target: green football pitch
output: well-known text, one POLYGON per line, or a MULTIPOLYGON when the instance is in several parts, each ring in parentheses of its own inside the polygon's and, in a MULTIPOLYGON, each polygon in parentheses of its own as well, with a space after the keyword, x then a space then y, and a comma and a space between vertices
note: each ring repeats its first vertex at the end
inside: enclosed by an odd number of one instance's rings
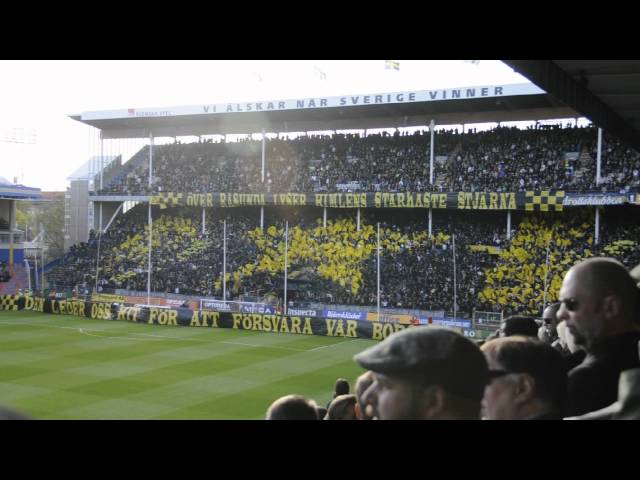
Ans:
POLYGON ((96 320, 23 311, 9 312, 1 311, 0 316, 0 405, 14 409, 34 419, 262 419, 272 401, 285 394, 298 393, 314 399, 323 407, 331 399, 336 378, 345 377, 352 385, 363 371, 352 359, 353 355, 376 343, 370 340, 258 332, 227 329, 159 326, 118 321, 96 320))

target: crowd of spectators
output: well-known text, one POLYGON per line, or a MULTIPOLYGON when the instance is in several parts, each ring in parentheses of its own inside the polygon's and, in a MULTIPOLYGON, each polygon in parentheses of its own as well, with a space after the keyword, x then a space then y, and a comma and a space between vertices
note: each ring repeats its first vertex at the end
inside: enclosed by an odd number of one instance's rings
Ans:
POLYGON ((5 261, 0 260, 0 282, 7 282, 11 279, 11 275, 10 271, 9 266, 5 261))
POLYGON ((621 263, 609 257, 595 257, 575 262, 562 278, 559 301, 544 310, 544 326, 539 329, 535 318, 515 315, 507 317, 490 338, 474 342, 454 330, 436 326, 408 328, 389 335, 385 340, 355 355, 352 359, 365 370, 356 381, 356 393, 349 395, 348 380, 339 378, 334 396, 326 408, 321 409, 316 401, 302 395, 286 395, 274 401, 267 411, 267 420, 523 420, 640 420, 640 265, 630 271, 621 263))
POLYGON ((354 191, 515 191, 557 189, 572 191, 626 191, 640 187, 640 154, 608 134, 604 135, 603 145, 602 184, 595 186, 597 129, 593 127, 566 127, 545 125, 523 129, 512 127, 499 127, 486 131, 437 131, 434 143, 434 185, 429 184, 430 132, 358 135, 346 134, 303 136, 287 140, 279 138, 266 140, 264 183, 262 179, 262 141, 247 139, 233 143, 206 141, 185 144, 177 143, 154 146, 152 187, 148 181, 148 146, 122 167, 122 172, 106 185, 101 193, 137 195, 159 192, 236 192, 254 193, 313 192, 349 190, 354 191))
POLYGON ((512 238, 490 269, 485 270, 484 286, 477 297, 476 304, 479 308, 491 310, 500 309, 515 313, 539 314, 540 306, 557 300, 562 279, 570 266, 583 259, 600 255, 616 258, 629 267, 640 263, 640 250, 638 242, 640 227, 634 221, 634 207, 619 208, 604 215, 600 231, 600 240, 597 245, 594 238, 594 216, 592 211, 569 212, 527 215, 522 218, 512 238))
MULTIPOLYGON (((606 134, 603 135, 601 184, 596 186, 594 176, 584 178, 583 189, 604 189, 618 191, 626 191, 636 188, 640 185, 640 153, 629 147, 625 144, 606 134)), ((584 150, 589 153, 591 158, 595 159, 597 155, 597 139, 589 137, 584 144, 584 150)))
MULTIPOLYGON (((631 221, 633 207, 626 207, 626 213, 603 215, 601 242, 595 245, 592 212, 577 212, 516 214, 510 240, 506 236, 505 215, 498 212, 434 212, 433 233, 429 237, 424 213, 413 211, 363 213, 359 230, 353 214, 344 213, 328 220, 326 228, 311 208, 288 213, 289 232, 287 248, 289 285, 288 300, 302 303, 312 302, 372 306, 377 304, 377 226, 380 222, 380 251, 381 307, 454 311, 461 315, 477 310, 529 314, 540 314, 540 305, 556 301, 563 275, 575 261, 597 255, 615 257, 630 266, 640 262, 640 227, 631 221)), ((226 295, 228 300, 249 296, 283 300, 285 252, 285 220, 274 215, 266 215, 265 229, 260 229, 257 209, 226 210, 223 218, 216 209, 206 214, 203 234, 201 212, 183 206, 154 212, 151 291, 223 298, 223 220, 226 220, 226 295)), ((144 291, 147 287, 148 246, 146 209, 142 204, 119 217, 100 239, 93 235, 88 243, 72 247, 58 267, 47 275, 53 287, 70 289, 79 284, 94 285, 98 268, 98 287, 144 291), (97 263, 98 242, 101 255, 97 263)))

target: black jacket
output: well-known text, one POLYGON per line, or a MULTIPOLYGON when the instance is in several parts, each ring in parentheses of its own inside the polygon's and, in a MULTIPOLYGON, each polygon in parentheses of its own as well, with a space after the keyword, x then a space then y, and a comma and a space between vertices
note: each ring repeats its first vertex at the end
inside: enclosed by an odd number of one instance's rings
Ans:
POLYGON ((630 332, 620 335, 606 338, 592 347, 583 362, 569 372, 567 416, 577 416, 606 407, 617 400, 618 385, 620 373, 625 370, 640 367, 639 346, 640 332, 630 332))
POLYGON ((583 350, 577 350, 576 352, 570 353, 563 357, 563 362, 565 366, 567 373, 573 369, 578 366, 585 360, 586 356, 586 352, 583 350))

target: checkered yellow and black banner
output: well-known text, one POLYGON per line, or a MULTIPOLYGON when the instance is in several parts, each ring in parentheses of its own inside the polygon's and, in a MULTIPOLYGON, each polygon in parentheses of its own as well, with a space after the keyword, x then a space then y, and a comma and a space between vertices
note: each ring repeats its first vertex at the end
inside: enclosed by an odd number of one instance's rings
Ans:
POLYGON ((170 206, 178 206, 182 204, 183 193, 177 193, 169 192, 167 193, 160 193, 156 195, 150 197, 150 203, 153 205, 159 205, 162 210, 170 206))
POLYGON ((563 211, 563 202, 565 195, 564 191, 549 191, 541 191, 537 192, 531 191, 527 191, 525 195, 525 211, 563 211))
POLYGON ((0 310, 18 311, 20 308, 19 304, 19 300, 22 296, 17 294, 15 295, 4 295, 0 296, 0 310))

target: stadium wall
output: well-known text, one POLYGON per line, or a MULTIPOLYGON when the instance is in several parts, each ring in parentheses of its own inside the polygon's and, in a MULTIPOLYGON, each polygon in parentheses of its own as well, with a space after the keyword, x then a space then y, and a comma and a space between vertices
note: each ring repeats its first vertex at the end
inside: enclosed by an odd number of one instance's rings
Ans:
MULTIPOLYGON (((158 325, 221 328, 307 335, 382 340, 397 331, 415 326, 396 323, 383 323, 372 321, 363 321, 321 317, 289 316, 270 314, 221 312, 205 310, 194 310, 187 308, 164 308, 124 306, 118 303, 74 300, 52 300, 39 297, 16 295, 6 295, 1 297, 0 310, 25 310, 60 315, 67 315, 106 320, 119 320, 158 325)), ((470 337, 475 337, 477 332, 459 327, 449 326, 470 337)))

